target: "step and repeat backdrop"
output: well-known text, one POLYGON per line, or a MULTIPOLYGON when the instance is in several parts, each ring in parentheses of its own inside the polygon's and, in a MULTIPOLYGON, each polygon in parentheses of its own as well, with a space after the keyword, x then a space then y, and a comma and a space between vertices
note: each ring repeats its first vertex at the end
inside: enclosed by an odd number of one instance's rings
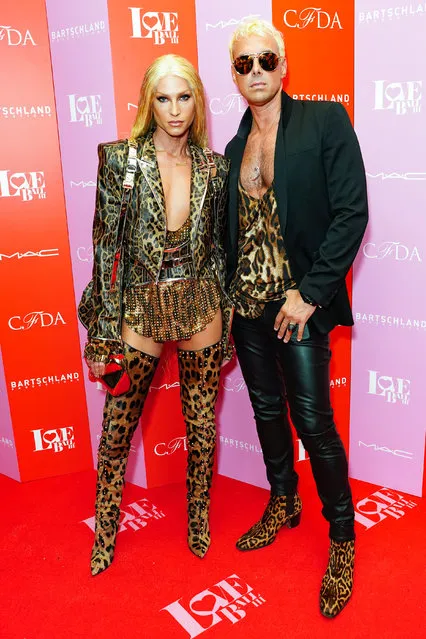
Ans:
POLYGON ((426 343, 425 251, 426 247, 426 66, 426 3, 356 0, 355 61, 355 123, 366 165, 371 213, 370 224, 354 268, 353 304, 355 327, 353 331, 350 452, 352 476, 376 483, 383 483, 417 495, 421 494, 424 459, 425 417, 423 402, 426 343))
MULTIPOLYGON (((235 133, 246 106, 231 79, 228 43, 235 26, 250 15, 271 20, 286 38, 289 72, 283 88, 296 99, 341 101, 354 121, 364 153, 368 176, 372 220, 355 267, 354 302, 355 330, 336 328, 332 340, 333 356, 330 386, 338 427, 350 451, 352 476, 420 495, 424 456, 424 421, 421 408, 421 371, 426 349, 426 317, 424 295, 424 204, 426 192, 426 129, 422 99, 425 55, 426 3, 390 3, 379 0, 327 0, 314 7, 302 0, 215 0, 152 0, 148 3, 114 0, 25 0, 0 9, 1 96, 0 101, 0 277, 2 297, 0 312, 0 471, 22 481, 91 468, 95 460, 105 393, 88 381, 81 354, 86 335, 76 318, 76 305, 92 271, 91 233, 96 185, 97 143, 127 137, 135 116, 140 84, 147 66, 157 57, 169 52, 186 56, 199 70, 206 92, 211 147, 220 152, 235 133)), ((186 444, 184 424, 180 412, 177 364, 174 347, 168 347, 163 354, 132 449, 127 479, 145 487, 182 480, 185 470, 186 444)), ((261 453, 245 385, 237 361, 224 369, 218 415, 219 473, 260 486, 267 486, 261 453)), ((296 442, 297 463, 309 463, 300 442, 296 442)))

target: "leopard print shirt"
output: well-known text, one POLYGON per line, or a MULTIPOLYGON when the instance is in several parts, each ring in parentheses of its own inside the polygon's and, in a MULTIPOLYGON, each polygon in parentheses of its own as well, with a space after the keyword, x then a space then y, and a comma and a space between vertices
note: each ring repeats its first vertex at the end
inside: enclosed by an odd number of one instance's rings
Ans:
POLYGON ((256 198, 248 194, 239 181, 239 227, 238 250, 238 265, 233 279, 230 286, 230 296, 235 304, 235 310, 241 315, 248 318, 256 318, 261 316, 266 302, 280 300, 285 297, 285 291, 296 286, 291 273, 289 261, 286 252, 280 226, 276 199, 272 184, 261 198, 256 198))

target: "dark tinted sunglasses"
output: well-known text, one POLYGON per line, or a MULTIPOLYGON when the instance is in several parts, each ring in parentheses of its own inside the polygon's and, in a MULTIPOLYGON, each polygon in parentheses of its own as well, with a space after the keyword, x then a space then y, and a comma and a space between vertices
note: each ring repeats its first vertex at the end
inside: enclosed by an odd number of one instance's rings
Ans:
POLYGON ((240 75, 245 75, 251 72, 254 63, 254 59, 258 58, 260 67, 265 71, 270 72, 274 71, 277 67, 280 57, 274 53, 269 51, 265 51, 257 54, 242 55, 236 58, 233 62, 234 70, 240 75))

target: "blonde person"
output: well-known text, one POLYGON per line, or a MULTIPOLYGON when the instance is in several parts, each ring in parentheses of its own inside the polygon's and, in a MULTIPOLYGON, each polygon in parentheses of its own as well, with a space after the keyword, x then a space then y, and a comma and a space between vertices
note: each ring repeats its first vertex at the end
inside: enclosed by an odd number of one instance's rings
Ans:
POLYGON ((80 317, 89 328, 85 356, 93 376, 102 377, 109 357, 118 353, 124 357, 125 368, 130 378, 130 390, 116 397, 107 392, 98 457, 95 540, 91 560, 91 572, 95 575, 106 569, 113 561, 125 471, 132 439, 165 342, 177 342, 182 410, 186 425, 188 444, 187 484, 188 492, 188 545, 192 552, 202 558, 210 546, 209 521, 210 490, 215 444, 215 408, 221 367, 227 356, 229 331, 230 305, 223 291, 224 255, 221 241, 228 168, 228 160, 208 150, 203 86, 195 69, 185 58, 167 54, 155 60, 147 70, 142 82, 138 109, 130 140, 100 145, 96 205, 93 233, 94 257, 93 278, 80 303, 80 317), (125 189, 129 189, 127 206, 123 204, 125 189))
POLYGON ((367 200, 364 168, 358 142, 344 107, 337 103, 294 100, 282 90, 282 81, 288 71, 283 36, 267 21, 253 20, 242 23, 234 33, 230 45, 232 77, 249 106, 243 117, 237 134, 227 146, 225 154, 231 161, 227 247, 227 279, 229 294, 236 306, 232 330, 238 357, 251 400, 271 491, 267 506, 259 521, 236 542, 239 550, 250 551, 272 544, 282 527, 295 528, 300 520, 302 508, 294 462, 293 443, 289 416, 307 452, 330 534, 329 563, 320 588, 320 610, 326 617, 334 617, 344 608, 352 592, 354 559, 354 513, 345 451, 334 423, 329 391, 329 332, 337 325, 353 325, 345 277, 358 251, 367 221, 367 200))

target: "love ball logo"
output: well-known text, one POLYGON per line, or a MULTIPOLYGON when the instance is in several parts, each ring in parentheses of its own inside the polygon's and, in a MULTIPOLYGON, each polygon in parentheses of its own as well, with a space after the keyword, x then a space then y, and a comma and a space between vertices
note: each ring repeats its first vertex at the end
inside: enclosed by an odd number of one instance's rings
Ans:
POLYGON ((374 81, 375 89, 375 99, 374 110, 382 110, 391 111, 398 115, 405 115, 411 113, 420 113, 421 109, 422 91, 422 80, 415 81, 389 82, 382 80, 374 81))
POLYGON ((398 402, 404 405, 408 405, 410 400, 411 393, 410 389, 411 381, 403 378, 382 375, 377 371, 369 370, 369 375, 368 394, 382 397, 389 403, 393 403, 394 404, 398 402))
POLYGON ((237 623, 246 617, 249 607, 256 608, 265 603, 265 599, 254 591, 252 586, 243 581, 238 575, 233 574, 225 579, 195 595, 186 603, 180 598, 162 609, 170 614, 176 620, 192 639, 207 631, 222 621, 227 620, 233 624, 237 623))
MULTIPOLYGON (((148 499, 144 498, 121 507, 118 533, 126 531, 131 531, 136 532, 145 528, 150 522, 165 518, 165 514, 151 502, 148 499)), ((86 524, 95 533, 95 516, 92 516, 80 522, 86 524)))
POLYGON ((366 529, 369 529, 378 524, 382 521, 387 518, 399 519, 412 509, 416 507, 418 504, 393 490, 384 487, 358 502, 355 505, 355 521, 366 529))
POLYGON ((70 123, 82 123, 87 127, 91 127, 95 124, 99 125, 102 124, 102 112, 101 97, 99 94, 86 96, 79 96, 76 94, 69 94, 70 116, 70 123))
POLYGON ((46 186, 44 172, 40 171, 22 172, 12 173, 8 170, 0 170, 0 197, 19 197, 24 201, 30 201, 34 199, 46 199, 46 186))
POLYGON ((178 29, 178 13, 174 12, 158 12, 150 11, 143 13, 141 8, 135 7, 128 7, 131 13, 132 27, 132 38, 140 38, 151 39, 155 45, 164 45, 167 41, 173 44, 179 43, 178 29))
POLYGON ((33 433, 35 446, 34 451, 35 452, 50 450, 56 453, 75 448, 74 428, 69 426, 70 427, 63 427, 49 430, 39 429, 31 431, 33 433))

